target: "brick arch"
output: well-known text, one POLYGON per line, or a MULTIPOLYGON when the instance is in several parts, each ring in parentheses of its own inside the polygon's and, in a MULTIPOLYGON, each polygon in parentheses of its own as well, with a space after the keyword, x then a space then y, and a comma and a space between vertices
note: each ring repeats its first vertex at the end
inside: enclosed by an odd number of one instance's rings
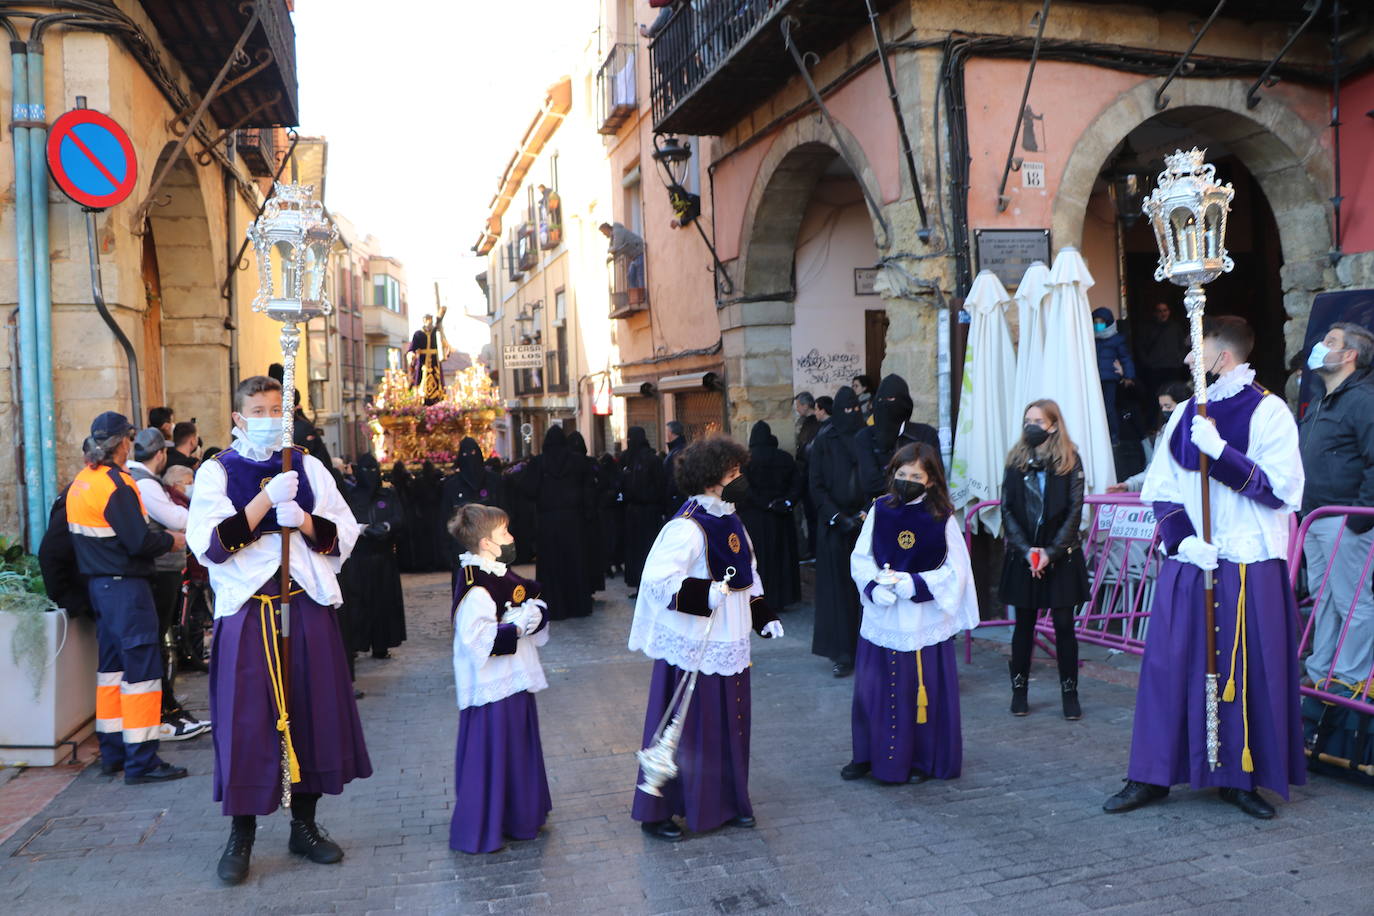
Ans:
MULTIPOLYGON (((1253 111, 1245 105, 1246 83, 1239 80, 1179 80, 1170 86, 1171 105, 1166 111, 1177 117, 1197 116, 1200 131, 1226 145, 1245 165, 1263 190, 1277 223, 1285 263, 1281 272, 1285 307, 1290 319, 1285 326, 1286 357, 1290 358, 1299 350, 1313 295, 1328 285, 1327 256, 1331 239, 1330 189, 1333 185, 1331 156, 1322 134, 1279 99, 1269 95, 1253 111)), ((1157 81, 1145 81, 1118 97, 1084 130, 1066 164, 1051 216, 1055 245, 1080 245, 1088 200, 1109 155, 1130 132, 1158 114, 1153 102, 1157 81)))

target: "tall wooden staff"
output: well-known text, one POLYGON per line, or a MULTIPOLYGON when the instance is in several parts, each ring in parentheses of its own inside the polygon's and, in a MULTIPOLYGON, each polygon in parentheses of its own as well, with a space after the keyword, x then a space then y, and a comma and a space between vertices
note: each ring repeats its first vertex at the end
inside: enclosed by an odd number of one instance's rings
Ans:
MULTIPOLYGON (((329 275, 328 262, 338 231, 325 215, 322 203, 312 199, 313 185, 277 184, 260 217, 249 227, 248 235, 255 247, 259 268, 259 289, 251 308, 283 324, 280 337, 283 359, 283 473, 293 470, 295 387, 295 363, 301 335, 298 325, 333 312, 325 287, 329 275)), ((282 808, 289 808, 293 775, 289 717, 291 616, 290 609, 290 545, 292 529, 281 529, 280 612, 277 636, 280 683, 278 715, 282 734, 282 808)))
MULTIPOLYGON (((1161 256, 1154 278, 1186 287, 1184 303, 1190 326, 1192 379, 1198 415, 1207 418, 1206 368, 1203 352, 1203 322, 1206 300, 1203 285, 1232 270, 1234 265, 1225 248, 1227 216, 1235 192, 1231 184, 1217 184, 1214 166, 1204 161, 1205 151, 1195 148, 1187 152, 1179 151, 1165 158, 1166 169, 1159 174, 1157 186, 1143 203, 1143 210, 1150 220, 1161 256)), ((1211 769, 1219 767, 1219 707, 1214 586, 1214 571, 1206 570, 1204 575, 1206 737, 1208 764, 1211 769)), ((1212 542, 1209 467, 1209 457, 1199 451, 1202 540, 1212 542)))

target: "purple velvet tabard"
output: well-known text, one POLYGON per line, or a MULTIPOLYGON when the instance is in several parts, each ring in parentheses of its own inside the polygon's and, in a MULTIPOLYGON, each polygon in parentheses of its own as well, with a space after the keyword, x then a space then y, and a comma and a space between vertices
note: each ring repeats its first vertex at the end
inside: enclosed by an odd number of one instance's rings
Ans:
POLYGON ((937 569, 943 564, 947 553, 945 521, 935 519, 922 503, 891 506, 886 496, 875 501, 872 510, 874 517, 871 542, 872 553, 879 568, 889 566, 895 571, 916 574, 937 569))
POLYGON ((719 516, 712 514, 693 498, 685 502, 674 518, 687 518, 699 526, 705 538, 708 567, 714 581, 723 581, 728 568, 733 567, 735 572, 729 581, 730 590, 737 591, 748 589, 753 583, 753 566, 749 541, 744 526, 737 512, 719 516))
POLYGON ((517 606, 528 600, 541 597, 541 586, 537 581, 519 576, 509 566, 504 576, 497 576, 474 565, 464 565, 458 575, 453 598, 452 613, 456 613, 457 607, 469 590, 484 587, 496 605, 498 619, 508 605, 517 606))
MULTIPOLYGON (((260 461, 247 458, 234 449, 224 449, 211 458, 224 468, 226 479, 225 491, 235 510, 242 511, 273 477, 282 473, 283 455, 281 451, 274 452, 268 459, 260 461)), ((298 489, 295 501, 305 513, 312 514, 315 506, 315 497, 304 468, 305 452, 302 448, 293 446, 292 468, 298 474, 298 489)), ((257 534, 281 532, 274 508, 266 513, 256 529, 257 534)))
MULTIPOLYGON (((1268 392, 1253 382, 1237 394, 1222 400, 1208 402, 1206 415, 1214 422, 1221 437, 1226 443, 1243 454, 1248 452, 1251 420, 1255 411, 1268 392)), ((1175 461, 1185 470, 1196 471, 1200 468, 1199 451, 1191 440, 1192 418, 1197 415, 1196 399, 1189 399, 1183 409, 1183 413, 1170 438, 1170 452, 1175 461)))

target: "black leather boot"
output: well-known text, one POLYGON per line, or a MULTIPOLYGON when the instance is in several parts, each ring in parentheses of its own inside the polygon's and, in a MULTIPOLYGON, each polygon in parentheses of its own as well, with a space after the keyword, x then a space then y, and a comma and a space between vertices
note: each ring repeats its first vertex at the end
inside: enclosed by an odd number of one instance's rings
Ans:
POLYGON ((1064 719, 1072 721, 1082 719, 1082 710, 1078 699, 1077 678, 1069 678, 1061 681, 1063 712, 1064 719))
POLYGON ((245 825, 235 824, 231 829, 230 838, 218 863, 217 874, 222 882, 229 885, 237 885, 245 879, 249 871, 251 853, 255 837, 256 825, 245 825))
POLYGON ((1014 716, 1025 716, 1029 715, 1028 694, 1028 677, 1026 673, 1017 671, 1014 662, 1009 662, 1009 669, 1012 687, 1012 698, 1010 710, 1014 716))
POLYGON ((292 819, 288 847, 290 852, 307 857, 310 861, 319 864, 334 864, 340 862, 344 856, 342 848, 331 840, 326 832, 313 821, 304 821, 292 819))

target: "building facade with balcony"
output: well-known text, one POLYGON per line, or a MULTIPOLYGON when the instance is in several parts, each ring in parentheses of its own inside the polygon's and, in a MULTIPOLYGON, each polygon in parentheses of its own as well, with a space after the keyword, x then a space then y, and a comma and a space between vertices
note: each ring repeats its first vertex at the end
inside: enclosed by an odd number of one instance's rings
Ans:
POLYGON ((0 15, 39 54, 12 43, 10 53, 38 72, 46 98, 16 95, 11 66, 0 67, 0 96, 28 104, 28 121, 13 126, 0 166, 0 183, 13 191, 0 223, 0 314, 11 341, 0 353, 0 438, 12 444, 11 486, 0 488, 0 530, 36 545, 52 500, 81 466, 80 448, 95 415, 116 408, 141 425, 152 406, 171 405, 178 419, 195 419, 207 445, 229 445, 230 394, 242 371, 265 371, 280 326, 249 309, 258 284, 252 253, 239 248, 270 187, 270 167, 281 162, 276 152, 249 163, 233 127, 271 137, 273 152, 285 126, 297 123, 295 41, 288 0, 262 0, 251 7, 191 0, 145 0, 112 4, 86 4, 78 17, 60 2, 9 3, 0 15), (118 335, 99 317, 94 306, 84 213, 51 184, 42 160, 48 125, 80 98, 88 108, 110 115, 129 132, 139 166, 129 198, 95 216, 95 239, 100 253, 103 296, 118 335), (13 149, 27 143, 39 168, 17 177, 13 149), (226 75, 218 91, 210 92, 221 72, 226 75), (198 101, 209 102, 197 120, 198 101))
MULTIPOLYGON (((677 4, 638 47, 647 60, 653 134, 714 138, 708 148, 710 233, 732 289, 718 288, 715 311, 722 340, 730 429, 740 437, 756 419, 769 420, 786 439, 795 391, 832 394, 855 374, 901 373, 910 383, 918 419, 941 427, 947 445, 955 416, 965 332, 958 313, 975 273, 992 269, 1013 293, 1027 264, 1079 246, 1096 280, 1089 299, 1126 317, 1126 331, 1160 298, 1178 306, 1180 291, 1152 279, 1156 245, 1137 205, 1168 151, 1200 145, 1237 190, 1228 241, 1238 268, 1209 288, 1209 311, 1244 315, 1261 338, 1253 360, 1264 384, 1292 393, 1312 299, 1321 292, 1371 286, 1370 238, 1355 200, 1374 125, 1363 113, 1371 77, 1371 11, 1348 3, 1315 5, 1265 0, 1222 8, 1209 0, 1130 3, 1072 0, 1044 3, 936 0, 749 0, 677 4)), ((633 3, 629 12, 649 22, 647 3, 633 3)))
POLYGON ((642 426, 656 448, 663 448, 666 422, 676 419, 684 423, 689 440, 725 430, 727 414, 720 326, 716 319, 717 284, 729 285, 727 276, 714 273, 712 256, 703 236, 710 239, 712 206, 707 168, 719 144, 713 137, 679 136, 689 153, 678 194, 696 203, 695 225, 676 210, 669 194, 667 172, 654 157, 653 78, 647 41, 636 24, 671 22, 671 9, 654 10, 645 2, 607 0, 598 37, 599 63, 596 75, 597 121, 610 187, 609 207, 614 221, 643 240, 639 264, 621 255, 608 261, 611 302, 618 356, 613 372, 612 389, 617 416, 623 415, 625 424, 642 426))
POLYGON ((491 359, 488 365, 500 389, 508 414, 498 426, 498 452, 507 459, 537 453, 551 424, 581 431, 592 454, 613 450, 617 435, 613 425, 610 392, 614 351, 609 304, 607 241, 597 227, 610 220, 602 149, 594 129, 597 106, 592 75, 598 60, 592 48, 575 70, 581 76, 562 79, 550 86, 500 178, 474 251, 489 258, 487 269, 479 280, 487 299, 487 320, 491 328, 491 359))

